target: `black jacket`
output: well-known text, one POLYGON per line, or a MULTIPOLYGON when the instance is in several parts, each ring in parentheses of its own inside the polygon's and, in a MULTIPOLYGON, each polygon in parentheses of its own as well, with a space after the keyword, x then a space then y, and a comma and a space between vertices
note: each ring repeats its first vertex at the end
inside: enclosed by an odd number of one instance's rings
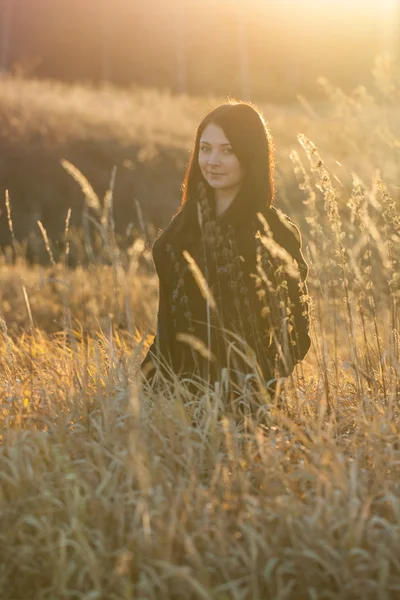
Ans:
POLYGON ((219 218, 212 218, 208 205, 203 203, 201 208, 202 220, 201 234, 179 228, 179 214, 153 244, 153 259, 159 279, 159 301, 157 334, 141 366, 146 378, 151 379, 158 364, 168 377, 168 370, 178 374, 197 374, 212 381, 220 380, 222 368, 226 367, 247 372, 254 371, 254 362, 249 361, 246 343, 250 347, 266 381, 277 376, 288 376, 310 348, 307 278, 308 268, 301 250, 301 236, 299 230, 288 217, 273 207, 265 210, 263 216, 267 224, 266 230, 257 215, 237 216, 230 206, 219 218), (215 308, 204 297, 208 290, 201 292, 199 284, 183 254, 184 249, 188 251, 204 276, 215 303, 215 308))

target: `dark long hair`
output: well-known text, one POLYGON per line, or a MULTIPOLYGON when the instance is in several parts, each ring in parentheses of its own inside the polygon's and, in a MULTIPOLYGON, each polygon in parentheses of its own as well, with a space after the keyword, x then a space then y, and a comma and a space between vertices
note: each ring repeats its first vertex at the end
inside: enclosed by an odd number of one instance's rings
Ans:
POLYGON ((246 174, 241 186, 240 190, 233 201, 230 213, 236 215, 239 224, 242 216, 254 215, 257 211, 264 213, 273 203, 275 192, 273 177, 275 164, 273 143, 270 131, 262 115, 251 103, 234 100, 230 100, 219 106, 206 115, 197 128, 194 145, 185 174, 182 186, 182 198, 180 208, 174 219, 175 223, 174 232, 193 230, 197 225, 197 206, 199 183, 204 185, 211 204, 215 202, 214 197, 214 191, 202 175, 198 161, 200 139, 205 128, 211 123, 221 126, 246 174))

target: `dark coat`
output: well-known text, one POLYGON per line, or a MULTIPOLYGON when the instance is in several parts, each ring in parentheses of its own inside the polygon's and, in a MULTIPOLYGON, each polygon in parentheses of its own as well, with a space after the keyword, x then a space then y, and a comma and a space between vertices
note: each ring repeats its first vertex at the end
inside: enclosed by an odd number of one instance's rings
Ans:
POLYGON ((219 217, 214 217, 205 199, 201 205, 201 230, 192 232, 180 227, 179 214, 153 244, 153 259, 159 279, 159 301, 157 334, 141 366, 146 377, 151 380, 157 363, 168 377, 168 368, 175 374, 188 375, 196 374, 213 382, 221 379, 221 369, 225 367, 246 373, 254 372, 254 363, 249 362, 246 344, 252 349, 265 381, 290 374, 296 363, 303 359, 310 346, 307 280, 308 268, 301 250, 301 236, 299 230, 288 217, 273 207, 266 209, 263 215, 267 223, 266 231, 257 215, 245 215, 235 212, 234 203, 219 217), (204 276, 215 303, 206 300, 187 261, 183 253, 184 249, 188 251, 204 276), (181 340, 179 334, 185 334, 181 340))

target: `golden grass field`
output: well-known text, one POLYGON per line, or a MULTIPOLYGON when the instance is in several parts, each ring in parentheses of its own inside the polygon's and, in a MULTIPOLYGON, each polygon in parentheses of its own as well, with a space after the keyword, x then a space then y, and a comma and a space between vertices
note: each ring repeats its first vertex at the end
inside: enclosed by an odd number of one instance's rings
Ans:
MULTIPOLYGON (((276 139, 278 204, 302 225, 304 250, 310 266, 309 287, 312 309, 312 349, 290 379, 281 382, 275 397, 258 397, 246 390, 233 402, 222 384, 194 399, 181 381, 156 396, 139 385, 137 368, 155 329, 158 285, 152 267, 148 222, 131 246, 121 249, 114 234, 112 214, 98 197, 92 215, 99 235, 93 265, 67 268, 68 243, 86 253, 85 241, 66 227, 63 253, 55 258, 44 229, 41 240, 49 255, 49 266, 27 264, 19 241, 1 254, 0 325, 0 600, 102 599, 107 600, 229 600, 394 600, 400 596, 400 384, 399 296, 400 238, 399 198, 400 84, 391 62, 382 58, 376 65, 376 89, 358 88, 350 97, 329 86, 325 105, 313 107, 303 100, 296 106, 261 106, 276 139), (251 409, 243 418, 238 410, 240 399, 251 409), (296 182, 296 192, 287 182, 296 182)), ((147 90, 97 92, 87 87, 68 88, 53 83, 5 79, 0 82, 0 114, 12 110, 22 138, 29 139, 37 123, 52 137, 56 129, 68 137, 78 127, 80 139, 97 131, 115 141, 116 135, 173 148, 176 143, 187 150, 201 114, 222 99, 175 98, 147 90)), ((15 197, 0 207, 12 231, 15 197)))

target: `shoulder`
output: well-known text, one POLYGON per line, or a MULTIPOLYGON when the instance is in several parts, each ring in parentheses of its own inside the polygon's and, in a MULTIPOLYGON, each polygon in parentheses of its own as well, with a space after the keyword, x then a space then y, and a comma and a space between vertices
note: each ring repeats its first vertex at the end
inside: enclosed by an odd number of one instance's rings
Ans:
POLYGON ((275 220, 275 224, 279 223, 282 229, 282 233, 290 232, 293 236, 300 247, 301 247, 301 235, 300 231, 298 227, 288 215, 278 208, 271 206, 270 211, 273 220, 275 220))
POLYGON ((157 252, 165 247, 166 243, 168 243, 174 235, 179 224, 182 218, 182 211, 180 210, 173 216, 169 223, 164 229, 160 229, 158 236, 154 241, 152 245, 153 253, 155 249, 156 253, 157 252))
MULTIPOLYGON (((267 222, 270 228, 275 241, 290 251, 295 249, 301 248, 302 242, 302 237, 298 227, 288 215, 278 208, 271 206, 261 213, 267 222)), ((259 231, 263 231, 263 226, 262 221, 257 214, 242 224, 242 231, 245 237, 253 237, 259 231)))
POLYGON ((287 250, 298 263, 302 279, 305 281, 308 275, 308 267, 302 251, 302 238, 301 233, 297 225, 293 222, 291 218, 280 210, 274 207, 270 207, 273 224, 271 227, 275 239, 279 244, 287 250))
POLYGON ((152 254, 156 269, 159 273, 159 267, 163 269, 167 264, 174 260, 174 256, 179 255, 186 244, 197 238, 191 225, 186 226, 187 221, 185 218, 184 211, 181 209, 173 216, 170 222, 164 230, 162 230, 152 244, 152 254))
POLYGON ((165 232, 161 231, 158 237, 154 241, 152 245, 152 255, 155 268, 157 273, 160 279, 166 268, 166 242, 164 236, 165 232))
POLYGON ((152 246, 152 254, 155 267, 159 275, 160 275, 169 259, 168 246, 172 242, 174 237, 173 233, 176 225, 177 217, 178 216, 174 216, 170 222, 164 230, 160 230, 157 238, 153 241, 152 246))

